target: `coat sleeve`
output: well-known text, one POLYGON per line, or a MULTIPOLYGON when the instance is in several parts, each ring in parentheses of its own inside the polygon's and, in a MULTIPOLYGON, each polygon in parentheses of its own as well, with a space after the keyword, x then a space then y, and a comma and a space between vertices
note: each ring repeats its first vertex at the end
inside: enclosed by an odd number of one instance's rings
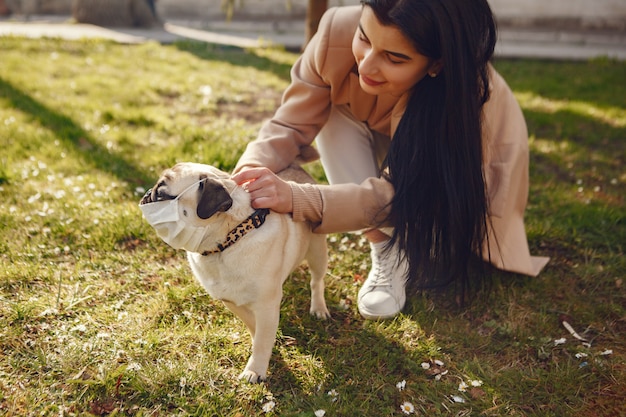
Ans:
POLYGON ((306 162, 317 158, 317 153, 311 149, 311 144, 329 116, 331 105, 331 84, 322 75, 327 56, 329 38, 337 8, 331 8, 323 15, 316 33, 291 69, 291 83, 284 92, 281 104, 272 118, 262 126, 256 140, 250 143, 236 165, 235 172, 239 171, 243 166, 265 166, 277 173, 299 158, 306 162))
POLYGON ((328 185, 302 184, 292 184, 294 206, 293 217, 295 221, 308 221, 312 223, 314 232, 319 233, 335 233, 355 231, 385 226, 389 211, 389 205, 394 193, 393 185, 384 178, 372 178, 367 179, 360 184, 353 183, 328 185))

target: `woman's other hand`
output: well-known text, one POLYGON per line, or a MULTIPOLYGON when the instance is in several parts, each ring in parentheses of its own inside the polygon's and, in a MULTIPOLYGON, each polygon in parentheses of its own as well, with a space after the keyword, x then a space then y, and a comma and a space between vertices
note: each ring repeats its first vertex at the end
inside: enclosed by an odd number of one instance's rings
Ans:
POLYGON ((291 213, 293 210, 292 193, 291 186, 285 181, 281 179, 268 168, 260 167, 253 167, 249 168, 245 168, 241 171, 233 175, 231 179, 241 186, 250 194, 252 208, 268 208, 279 213, 291 213))

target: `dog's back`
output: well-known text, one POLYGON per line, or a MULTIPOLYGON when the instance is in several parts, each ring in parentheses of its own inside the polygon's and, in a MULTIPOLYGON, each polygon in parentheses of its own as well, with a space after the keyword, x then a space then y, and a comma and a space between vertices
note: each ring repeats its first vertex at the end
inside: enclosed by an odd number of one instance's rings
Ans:
POLYGON ((288 181, 292 181, 298 183, 314 183, 316 182, 300 165, 296 164, 292 164, 277 174, 281 179, 288 181))

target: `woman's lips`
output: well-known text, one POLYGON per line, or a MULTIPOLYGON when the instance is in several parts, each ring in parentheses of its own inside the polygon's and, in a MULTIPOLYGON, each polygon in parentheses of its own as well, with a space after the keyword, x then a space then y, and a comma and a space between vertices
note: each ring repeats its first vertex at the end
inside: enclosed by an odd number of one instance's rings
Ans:
POLYGON ((366 84, 370 86, 377 86, 382 84, 385 83, 381 81, 381 82, 373 80, 364 75, 361 74, 360 76, 362 81, 366 84))

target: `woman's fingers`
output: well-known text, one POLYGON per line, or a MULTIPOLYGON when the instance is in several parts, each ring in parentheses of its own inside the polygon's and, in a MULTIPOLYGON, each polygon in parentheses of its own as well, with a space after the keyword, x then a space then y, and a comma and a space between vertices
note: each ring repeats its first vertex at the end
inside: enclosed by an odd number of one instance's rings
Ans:
POLYGON ((292 194, 290 185, 278 177, 268 168, 261 167, 259 168, 249 168, 234 175, 230 178, 244 188, 250 195, 252 208, 268 208, 281 213, 287 213, 292 211, 292 194))

